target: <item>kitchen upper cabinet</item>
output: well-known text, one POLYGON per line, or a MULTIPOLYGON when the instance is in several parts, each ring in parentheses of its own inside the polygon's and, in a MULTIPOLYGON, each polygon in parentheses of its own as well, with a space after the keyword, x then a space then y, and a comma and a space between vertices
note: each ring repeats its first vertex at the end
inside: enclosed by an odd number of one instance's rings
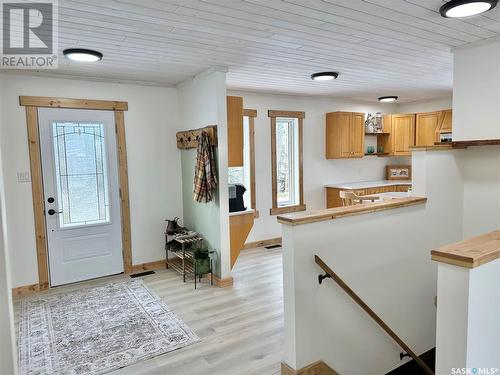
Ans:
POLYGON ((332 112, 326 114, 326 140, 325 155, 327 159, 346 158, 359 158, 364 156, 364 113, 342 112, 332 112))
POLYGON ((399 115, 393 115, 392 124, 393 146, 393 155, 398 156, 411 156, 410 147, 414 146, 415 142, 415 114, 405 114, 399 115))
POLYGON ((431 146, 440 141, 440 133, 452 133, 452 110, 442 110, 440 111, 425 113, 416 113, 416 146, 431 146))
POLYGON ((243 126, 243 97, 227 96, 227 126, 228 148, 228 167, 242 167, 244 163, 243 148, 244 143, 243 126))
POLYGON ((410 147, 415 145, 415 114, 395 114, 391 115, 385 115, 383 119, 384 131, 391 134, 389 136, 381 137, 381 141, 380 146, 384 147, 384 153, 395 156, 411 156, 410 147))
POLYGON ((415 146, 433 146, 435 142, 439 141, 437 132, 440 122, 441 118, 441 114, 440 110, 435 112, 421 113, 416 113, 416 137, 415 146))
POLYGON ((452 110, 450 109, 448 110, 442 110, 441 113, 440 124, 439 124, 437 132, 440 133, 451 133, 452 131, 452 110))

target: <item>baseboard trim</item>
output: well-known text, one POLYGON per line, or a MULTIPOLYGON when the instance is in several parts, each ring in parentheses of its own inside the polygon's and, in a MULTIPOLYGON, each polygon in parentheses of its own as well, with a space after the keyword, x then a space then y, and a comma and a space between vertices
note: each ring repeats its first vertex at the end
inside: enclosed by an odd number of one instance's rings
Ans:
POLYGON ((40 291, 40 286, 37 282, 37 284, 33 284, 24 286, 17 287, 12 289, 12 294, 14 297, 19 296, 25 296, 30 295, 36 293, 40 291))
POLYGON ((215 285, 222 288, 227 287, 232 287, 233 285, 233 277, 231 276, 227 278, 223 279, 221 279, 214 275, 213 279, 215 285))
POLYGON ((280 237, 276 237, 278 238, 273 238, 265 240, 258 241, 246 243, 243 247, 243 250, 255 248, 268 246, 280 244, 282 243, 282 238, 280 237))
MULTIPOLYGON (((159 260, 140 264, 132 265, 132 274, 145 271, 161 269, 166 269, 166 260, 159 260)), ((12 288, 12 295, 16 297, 21 296, 25 296, 33 294, 48 288, 42 288, 38 283, 12 288)), ((220 287, 233 287, 233 278, 231 277, 223 279, 219 279, 214 274, 214 284, 220 287)))
POLYGON ((317 361, 299 370, 295 370, 282 361, 281 366, 281 375, 340 375, 328 366, 325 362, 321 361, 317 361))
POLYGON ((135 273, 145 271, 154 270, 164 268, 166 268, 166 260, 158 260, 160 261, 156 261, 139 264, 133 265, 132 264, 131 273, 135 273))

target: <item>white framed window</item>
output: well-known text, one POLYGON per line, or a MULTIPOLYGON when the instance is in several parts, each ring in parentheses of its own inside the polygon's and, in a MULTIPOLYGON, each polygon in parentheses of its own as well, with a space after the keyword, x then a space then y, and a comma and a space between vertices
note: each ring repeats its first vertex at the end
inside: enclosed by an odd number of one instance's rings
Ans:
POLYGON ((276 120, 276 168, 277 190, 277 206, 280 207, 294 206, 299 204, 299 188, 298 143, 298 118, 286 118, 278 117, 276 120))
POLYGON ((302 152, 302 131, 304 112, 278 111, 273 111, 269 110, 269 116, 271 120, 272 171, 272 181, 273 205, 270 211, 272 215, 289 212, 301 211, 306 209, 303 197, 303 180, 302 175, 303 171, 302 152))

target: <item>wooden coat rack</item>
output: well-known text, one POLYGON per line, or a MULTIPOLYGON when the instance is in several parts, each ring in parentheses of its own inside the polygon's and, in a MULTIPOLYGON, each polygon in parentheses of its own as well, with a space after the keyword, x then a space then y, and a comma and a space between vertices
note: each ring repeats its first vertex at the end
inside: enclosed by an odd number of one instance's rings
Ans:
POLYGON ((198 138, 204 130, 207 132, 209 136, 211 146, 217 146, 218 141, 217 136, 217 125, 212 125, 214 126, 209 126, 202 128, 185 131, 181 131, 176 133, 177 143, 177 147, 180 149, 184 149, 197 148, 198 144, 198 138))

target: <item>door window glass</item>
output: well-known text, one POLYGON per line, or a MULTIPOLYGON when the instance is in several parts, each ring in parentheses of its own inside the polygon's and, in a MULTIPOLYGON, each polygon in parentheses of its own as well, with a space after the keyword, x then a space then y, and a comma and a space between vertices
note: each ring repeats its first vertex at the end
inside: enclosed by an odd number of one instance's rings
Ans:
POLYGON ((97 123, 52 122, 52 129, 54 152, 59 215, 60 228, 93 224, 110 223, 110 216, 108 178, 105 131, 104 124, 97 123))

